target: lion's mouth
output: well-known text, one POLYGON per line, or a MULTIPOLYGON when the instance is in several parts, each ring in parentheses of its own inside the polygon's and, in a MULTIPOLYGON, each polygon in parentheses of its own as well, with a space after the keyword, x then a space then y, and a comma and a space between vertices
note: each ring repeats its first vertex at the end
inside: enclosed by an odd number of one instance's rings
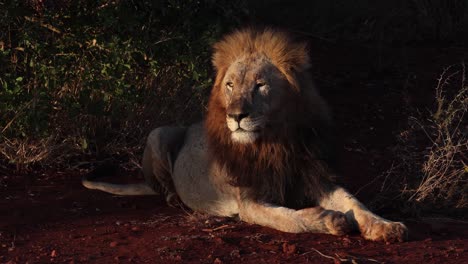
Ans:
POLYGON ((234 120, 233 118, 228 117, 226 118, 227 126, 231 132, 241 131, 250 132, 257 132, 265 125, 265 121, 263 117, 255 118, 246 118, 239 121, 234 120))
POLYGON ((245 144, 246 143, 251 143, 255 141, 259 136, 259 132, 257 131, 248 131, 241 128, 238 128, 238 129, 232 132, 231 131, 231 136, 232 140, 236 142, 245 144))
POLYGON ((243 143, 243 144, 248 143, 252 143, 260 136, 260 132, 264 126, 265 121, 263 117, 251 118, 245 118, 238 122, 232 118, 228 117, 226 119, 228 129, 231 131, 231 137, 234 142, 243 143))
POLYGON ((259 131, 259 129, 248 130, 241 127, 240 127, 236 130, 231 132, 241 132, 254 133, 258 133, 259 131))

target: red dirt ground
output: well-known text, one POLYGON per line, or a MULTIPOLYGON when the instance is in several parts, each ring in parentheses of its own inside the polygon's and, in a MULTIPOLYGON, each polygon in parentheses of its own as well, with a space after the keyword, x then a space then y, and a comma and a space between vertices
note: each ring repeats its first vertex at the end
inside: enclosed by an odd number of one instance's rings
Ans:
POLYGON ((357 234, 343 237, 318 234, 289 234, 229 219, 204 216, 166 206, 160 197, 118 197, 99 192, 87 190, 80 186, 79 175, 67 174, 36 177, 34 181, 26 186, 20 179, 3 178, 0 202, 0 263, 86 263, 90 262, 107 263, 161 263, 165 262, 192 263, 340 263, 340 259, 355 263, 466 263, 468 259, 468 225, 460 223, 437 220, 427 221, 407 221, 411 233, 410 242, 391 244, 366 241, 357 234))
MULTIPOLYGON (((54 172, 28 176, 4 174, 0 173, 0 263, 185 263, 337 263, 341 262, 361 263, 468 263, 468 223, 454 220, 426 218, 416 220, 395 218, 400 215, 397 208, 388 210, 392 215, 383 214, 391 219, 405 221, 410 229, 410 242, 388 244, 363 240, 358 234, 342 237, 317 234, 289 234, 229 219, 209 217, 166 206, 161 197, 119 197, 84 189, 79 180, 83 173, 76 169, 67 174, 54 172)), ((322 92, 333 108, 344 147, 342 170, 345 184, 353 193, 363 185, 368 186, 359 193, 358 198, 368 202, 378 191, 377 185, 368 185, 375 177, 388 169, 391 164, 391 149, 395 144, 396 135, 404 128, 406 118, 405 103, 424 108, 431 104, 435 80, 443 68, 468 57, 466 50, 423 49, 419 48, 402 53, 400 57, 378 54, 365 47, 335 47, 330 43, 323 44, 311 42, 313 64, 319 66, 313 70, 322 92), (406 66, 405 74, 391 72, 393 64, 399 65, 402 60, 406 66), (368 64, 378 55, 382 55, 383 65, 368 64)))

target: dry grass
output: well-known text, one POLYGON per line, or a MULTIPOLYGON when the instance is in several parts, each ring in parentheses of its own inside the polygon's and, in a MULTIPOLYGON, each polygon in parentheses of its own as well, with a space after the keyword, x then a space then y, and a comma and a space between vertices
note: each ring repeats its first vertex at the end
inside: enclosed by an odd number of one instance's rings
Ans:
POLYGON ((468 109, 468 85, 466 81, 466 75, 465 64, 447 67, 441 74, 436 86, 433 110, 425 113, 420 112, 421 110, 408 105, 406 110, 410 115, 407 129, 401 132, 398 138, 399 144, 392 148, 393 163, 389 169, 383 172, 372 181, 357 191, 358 193, 368 186, 377 183, 381 186, 378 193, 370 203, 371 208, 380 209, 384 207, 397 207, 403 212, 409 215, 418 215, 421 211, 449 213, 456 217, 458 213, 468 208, 468 120, 466 116, 468 109))
POLYGON ((468 149, 468 136, 466 116, 468 105, 468 86, 465 81, 466 75, 464 63, 459 70, 453 66, 446 69, 440 76, 436 90, 436 98, 437 106, 436 110, 425 124, 419 123, 421 128, 430 140, 432 145, 427 151, 426 158, 422 166, 423 176, 418 186, 413 192, 408 201, 416 201, 421 202, 427 200, 447 202, 458 208, 467 207, 468 183, 467 179, 468 171, 467 159, 468 149), (461 88, 451 96, 447 94, 447 87, 459 77, 461 88))
POLYGON ((47 160, 53 159, 54 156, 60 156, 59 153, 64 151, 64 144, 57 144, 53 138, 43 139, 39 140, 21 139, 10 139, 4 138, 4 140, 0 146, 0 155, 11 163, 16 165, 16 169, 20 171, 32 164, 37 164, 47 160))

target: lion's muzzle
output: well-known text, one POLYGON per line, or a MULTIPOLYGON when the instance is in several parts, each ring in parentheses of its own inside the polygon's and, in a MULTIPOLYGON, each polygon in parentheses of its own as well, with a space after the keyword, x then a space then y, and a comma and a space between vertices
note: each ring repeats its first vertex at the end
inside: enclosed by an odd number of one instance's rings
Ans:
POLYGON ((259 137, 261 128, 262 130, 265 123, 263 117, 259 117, 253 118, 248 116, 240 118, 241 117, 235 116, 227 115, 226 119, 227 125, 232 134, 231 135, 232 140, 236 142, 243 143, 251 143, 255 141, 259 137))

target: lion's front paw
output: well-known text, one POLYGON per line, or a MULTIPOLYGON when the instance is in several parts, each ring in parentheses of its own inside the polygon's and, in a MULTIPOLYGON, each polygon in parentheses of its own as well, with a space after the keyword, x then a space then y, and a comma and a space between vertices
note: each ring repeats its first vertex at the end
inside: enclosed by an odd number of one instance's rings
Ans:
POLYGON ((348 221, 346 217, 343 213, 336 211, 326 211, 326 215, 323 217, 325 225, 329 231, 330 234, 337 235, 343 235, 351 232, 353 228, 352 224, 348 221))
POLYGON ((375 241, 396 242, 402 242, 408 239, 408 229, 403 223, 399 222, 393 222, 380 219, 370 218, 365 225, 362 225, 361 232, 364 238, 375 241))

